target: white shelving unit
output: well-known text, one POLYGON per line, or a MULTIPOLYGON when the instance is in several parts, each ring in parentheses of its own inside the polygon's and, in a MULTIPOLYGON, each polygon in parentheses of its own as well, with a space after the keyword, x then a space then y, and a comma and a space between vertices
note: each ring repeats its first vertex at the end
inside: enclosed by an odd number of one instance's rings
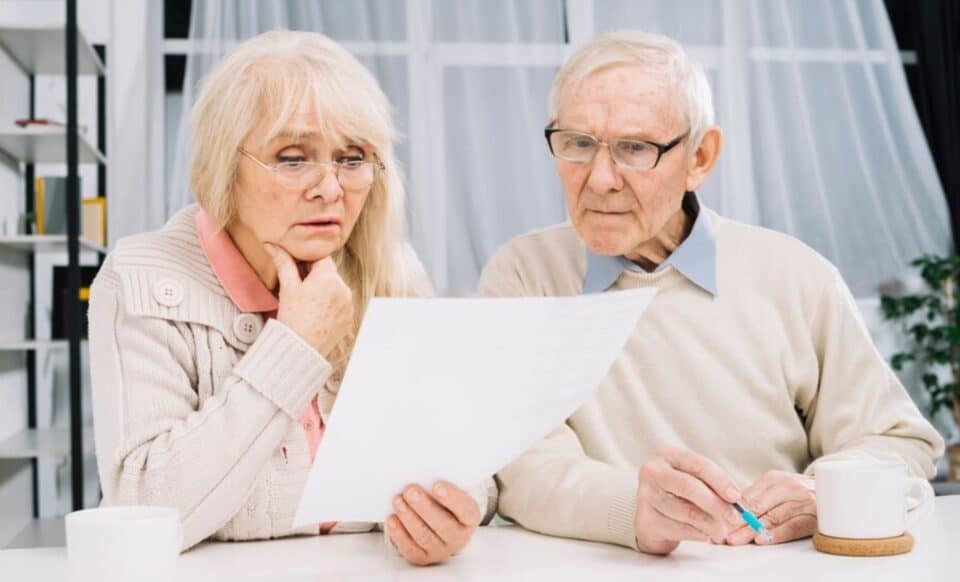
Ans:
MULTIPOLYGON (((67 235, 63 234, 55 235, 28 235, 0 236, 0 248, 10 248, 18 251, 30 253, 41 252, 67 252, 67 235)), ((106 254, 108 249, 83 238, 79 239, 81 251, 89 251, 106 254)))
MULTIPOLYGON (((58 126, 31 126, 23 128, 17 126, 0 128, 0 149, 16 160, 31 163, 62 163, 66 158, 66 128, 58 126)), ((106 159, 84 135, 79 135, 78 140, 79 163, 106 163, 106 159)))
MULTIPOLYGON (((38 428, 36 429, 27 429, 0 441, 0 459, 14 459, 53 458, 59 460, 66 459, 71 454, 69 429, 47 428, 38 428)), ((92 428, 85 428, 84 433, 84 455, 92 454, 94 450, 92 428)))
MULTIPOLYGON (((66 75, 65 61, 66 31, 62 25, 34 25, 13 26, 0 26, 0 47, 22 70, 44 75, 66 75)), ((83 35, 82 31, 77 30, 77 59, 79 75, 103 75, 107 72, 104 64, 83 35)))
POLYGON ((22 340, 20 341, 10 341, 6 342, 0 341, 0 352, 9 352, 13 351, 17 352, 50 349, 63 349, 68 347, 68 340, 22 340))
MULTIPOLYGON (((0 153, 23 166, 27 211, 33 204, 34 164, 65 164, 69 179, 67 189, 71 196, 68 214, 69 234, 0 236, 0 251, 28 253, 32 280, 27 338, 0 342, 0 352, 25 352, 28 394, 28 428, 0 441, 0 459, 28 459, 33 461, 34 517, 55 517, 78 507, 97 502, 97 488, 84 483, 95 476, 92 427, 82 427, 82 359, 78 301, 69 301, 70 339, 49 339, 49 316, 37 298, 41 292, 36 281, 42 281, 44 292, 50 285, 53 265, 66 264, 71 285, 79 281, 81 265, 97 265, 108 249, 78 237, 80 229, 79 189, 73 179, 82 163, 99 165, 97 180, 99 195, 106 195, 106 155, 97 144, 105 144, 106 124, 106 68, 103 60, 77 27, 77 0, 66 0, 51 6, 66 11, 65 24, 0 24, 0 48, 30 80, 30 116, 35 116, 36 91, 35 78, 39 75, 65 76, 66 126, 44 125, 17 126, 12 119, 0 121, 0 153), (94 126, 84 129, 77 124, 78 77, 97 76, 97 118, 94 126), (58 388, 66 384, 68 388, 69 412, 66 423, 69 428, 43 426, 59 416, 52 411, 58 388), (36 387, 42 370, 50 372, 44 375, 44 390, 53 385, 49 395, 36 387), (67 152, 69 139, 75 139, 76 157, 71 159, 67 152), (38 399, 43 397, 45 418, 38 417, 38 399), (66 375, 54 373, 66 365, 66 375)), ((54 423, 64 424, 63 416, 54 423)))

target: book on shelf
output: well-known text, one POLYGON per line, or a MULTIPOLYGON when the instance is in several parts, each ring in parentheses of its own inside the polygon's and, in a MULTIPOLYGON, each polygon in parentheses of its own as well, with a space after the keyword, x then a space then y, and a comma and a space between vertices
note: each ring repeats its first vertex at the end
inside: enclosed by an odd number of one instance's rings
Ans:
POLYGON ((54 234, 65 234, 67 230, 67 221, 66 216, 68 195, 67 190, 67 178, 62 176, 40 176, 35 179, 34 195, 36 218, 36 233, 41 235, 54 234))
MULTIPOLYGON (((41 235, 54 234, 66 234, 67 186, 67 178, 60 176, 42 176, 35 179, 35 199, 36 233, 41 235)), ((81 237, 100 246, 106 246, 106 198, 102 197, 85 198, 81 199, 81 237)))
POLYGON ((102 247, 106 247, 106 197, 85 198, 82 200, 81 221, 81 237, 102 247))

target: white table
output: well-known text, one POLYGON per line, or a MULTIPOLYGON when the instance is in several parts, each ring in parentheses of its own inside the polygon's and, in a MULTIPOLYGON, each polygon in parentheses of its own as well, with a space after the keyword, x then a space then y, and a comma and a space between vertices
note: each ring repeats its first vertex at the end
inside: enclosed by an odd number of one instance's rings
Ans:
MULTIPOLYGON (((667 558, 650 557, 620 547, 540 536, 511 526, 481 528, 465 552, 444 565, 427 568, 411 567, 385 547, 381 534, 338 535, 242 543, 206 543, 181 556, 178 566, 177 582, 224 580, 234 582, 277 579, 285 582, 329 580, 573 580, 593 582, 612 580, 666 580, 677 581, 732 580, 791 580, 810 582, 819 580, 868 581, 895 580, 913 582, 960 580, 960 496, 936 498, 934 506, 912 530, 917 545, 908 555, 880 558, 854 558, 831 556, 814 551, 809 539, 779 546, 728 547, 686 542, 667 558)), ((4 580, 63 581, 69 567, 64 548, 0 550, 0 577, 4 580)))

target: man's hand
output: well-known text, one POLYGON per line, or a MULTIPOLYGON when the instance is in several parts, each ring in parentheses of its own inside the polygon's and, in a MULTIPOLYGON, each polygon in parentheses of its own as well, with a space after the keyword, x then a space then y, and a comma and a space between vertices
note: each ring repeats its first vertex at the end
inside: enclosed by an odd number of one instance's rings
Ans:
POLYGON ((713 541, 720 544, 742 521, 730 503, 740 500, 740 492, 734 481, 712 461, 691 451, 675 448, 664 448, 639 468, 638 479, 637 506, 634 525, 638 548, 645 553, 669 554, 684 540, 713 541))
MULTIPOLYGON (((773 539, 773 544, 786 542, 811 536, 816 531, 817 525, 815 495, 812 478, 799 474, 780 471, 768 471, 755 483, 743 491, 742 504, 753 512, 767 529, 773 539)), ((726 542, 731 545, 742 545, 752 542, 759 544, 770 544, 745 525, 727 537, 726 542)))

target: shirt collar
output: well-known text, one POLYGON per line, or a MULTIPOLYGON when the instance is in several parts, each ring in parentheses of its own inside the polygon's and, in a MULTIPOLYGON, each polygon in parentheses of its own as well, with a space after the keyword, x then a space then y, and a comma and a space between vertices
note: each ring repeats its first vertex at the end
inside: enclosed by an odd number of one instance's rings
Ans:
POLYGON ((263 283, 253 268, 242 254, 225 229, 216 227, 207 214, 201 209, 196 216, 196 229, 200 245, 218 280, 233 303, 243 312, 269 312, 276 311, 278 307, 278 300, 263 283))
MULTIPOLYGON (((716 272, 716 235, 709 217, 702 209, 696 196, 692 191, 685 195, 682 205, 685 212, 695 219, 689 234, 661 265, 655 270, 658 272, 671 266, 692 282, 713 295, 717 295, 716 272)), ((588 249, 586 250, 587 266, 582 293, 597 293, 605 290, 614 284, 624 270, 629 270, 642 273, 646 272, 639 266, 622 256, 609 256, 597 255, 588 249)))

